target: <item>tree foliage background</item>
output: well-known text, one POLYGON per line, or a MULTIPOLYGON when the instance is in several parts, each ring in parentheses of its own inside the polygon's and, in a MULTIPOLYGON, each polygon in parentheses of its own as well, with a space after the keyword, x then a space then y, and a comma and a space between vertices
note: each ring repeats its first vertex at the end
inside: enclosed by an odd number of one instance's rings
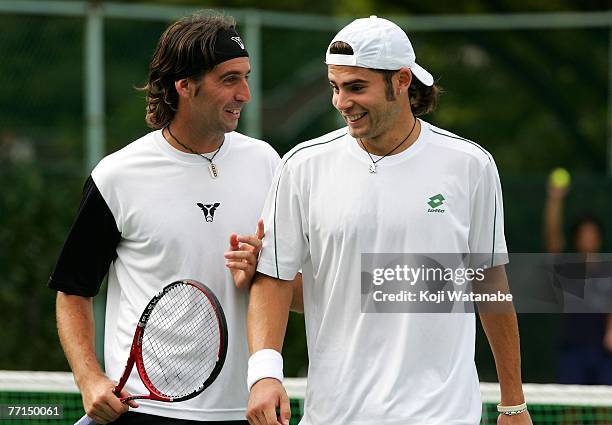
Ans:
MULTIPOLYGON (((541 219, 547 173, 555 166, 569 167, 574 179, 568 202, 568 218, 586 209, 600 214, 606 225, 606 250, 610 250, 610 223, 603 211, 610 210, 610 182, 606 177, 606 148, 608 119, 608 72, 609 32, 608 28, 558 30, 409 32, 421 64, 431 71, 445 91, 437 111, 424 119, 482 144, 496 159, 504 188, 507 240, 512 252, 541 252, 541 219)), ((0 328, 0 369, 68 370, 54 330, 54 293, 44 287, 77 208, 84 178, 83 47, 84 39, 83 20, 75 17, 51 17, 0 13, 0 184, 0 309, 7 325, 0 328)), ((263 100, 263 136, 282 154, 300 141, 316 137, 341 125, 331 105, 323 55, 334 32, 262 28, 263 100)), ((144 84, 151 52, 167 22, 106 19, 105 29, 107 153, 113 152, 148 131, 144 122, 144 98, 134 87, 144 84)), ((211 8, 254 8, 347 17, 406 15, 415 16, 445 14, 566 12, 610 10, 610 1, 548 0, 480 0, 423 2, 417 1, 350 0, 329 1, 279 0, 159 1, 121 3, 173 4, 211 8)), ((525 377, 526 381, 554 381, 556 316, 521 316, 525 377)), ((293 316, 285 346, 288 376, 307 372, 302 317, 293 316)), ((495 372, 487 345, 480 333, 477 354, 481 379, 495 380, 495 372)))

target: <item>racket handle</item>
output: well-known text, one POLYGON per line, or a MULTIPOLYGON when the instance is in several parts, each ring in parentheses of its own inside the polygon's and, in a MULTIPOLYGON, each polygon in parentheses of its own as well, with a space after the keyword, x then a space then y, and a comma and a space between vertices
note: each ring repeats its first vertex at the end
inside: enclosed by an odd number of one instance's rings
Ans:
POLYGON ((77 421, 74 425, 93 425, 97 423, 93 420, 93 419, 86 415, 85 415, 77 421))

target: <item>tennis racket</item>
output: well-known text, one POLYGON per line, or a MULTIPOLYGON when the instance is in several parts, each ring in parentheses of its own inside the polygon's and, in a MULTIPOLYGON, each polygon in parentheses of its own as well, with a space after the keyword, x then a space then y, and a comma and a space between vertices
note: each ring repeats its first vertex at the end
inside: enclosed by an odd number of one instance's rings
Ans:
MULTIPOLYGON (((147 399, 165 402, 179 402, 195 397, 212 384, 219 374, 223 366, 227 352, 228 336, 226 321, 220 303, 208 287, 194 280, 180 280, 172 283, 163 288, 148 304, 144 310, 137 325, 126 367, 114 392, 118 395, 124 387, 135 363, 140 379, 150 393, 121 398, 122 402, 138 399, 147 399)), ((95 424, 95 420, 84 415, 75 425, 84 425, 95 424)))

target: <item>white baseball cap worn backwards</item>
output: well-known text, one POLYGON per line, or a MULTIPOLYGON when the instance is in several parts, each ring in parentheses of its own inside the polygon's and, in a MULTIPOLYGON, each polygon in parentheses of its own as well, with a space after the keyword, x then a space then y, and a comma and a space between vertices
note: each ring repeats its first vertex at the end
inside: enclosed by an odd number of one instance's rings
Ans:
POLYGON ((388 20, 374 16, 366 18, 357 19, 345 27, 334 37, 327 50, 325 64, 330 65, 337 65, 354 66, 373 69, 398 70, 403 67, 409 68, 417 79, 427 86, 432 86, 434 82, 433 76, 426 70, 416 63, 416 56, 411 43, 406 34, 399 26, 388 20), (345 42, 353 48, 353 55, 339 54, 329 54, 329 49, 333 43, 338 41, 345 42))

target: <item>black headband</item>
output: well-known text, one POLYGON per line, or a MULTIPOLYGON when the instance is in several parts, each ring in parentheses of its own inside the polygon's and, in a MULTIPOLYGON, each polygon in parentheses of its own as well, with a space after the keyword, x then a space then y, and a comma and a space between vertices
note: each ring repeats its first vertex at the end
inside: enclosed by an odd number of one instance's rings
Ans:
POLYGON ((214 49, 214 64, 217 65, 228 60, 240 57, 249 57, 248 53, 241 38, 234 28, 231 28, 218 31, 214 49))

